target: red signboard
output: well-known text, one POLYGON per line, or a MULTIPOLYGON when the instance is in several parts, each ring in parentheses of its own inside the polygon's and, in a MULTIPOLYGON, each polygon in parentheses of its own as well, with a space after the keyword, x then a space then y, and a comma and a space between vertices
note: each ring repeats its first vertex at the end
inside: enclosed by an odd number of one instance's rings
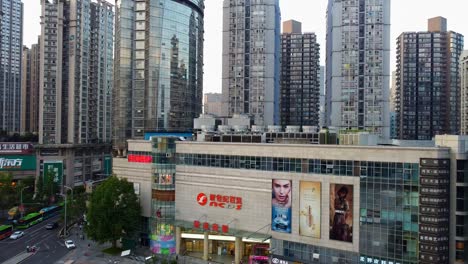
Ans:
MULTIPOLYGON (((210 194, 209 197, 209 206, 212 207, 217 207, 225 209, 230 209, 241 210, 243 202, 241 197, 223 195, 219 194, 210 194)), ((207 195, 203 193, 199 193, 196 198, 199 205, 204 206, 208 203, 208 199, 207 195)))
POLYGON ((152 156, 144 155, 129 154, 128 157, 128 162, 143 163, 152 163, 152 156))

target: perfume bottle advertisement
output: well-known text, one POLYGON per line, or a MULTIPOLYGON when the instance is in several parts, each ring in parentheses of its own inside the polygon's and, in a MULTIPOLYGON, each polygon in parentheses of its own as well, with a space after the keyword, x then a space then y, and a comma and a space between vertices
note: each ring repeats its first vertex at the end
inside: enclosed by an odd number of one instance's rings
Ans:
POLYGON ((320 238, 321 230, 321 182, 300 181, 300 194, 299 231, 300 235, 312 237, 316 238, 320 238))
POLYGON ((276 232, 291 233, 291 222, 292 210, 291 206, 292 202, 292 181, 288 180, 276 179, 272 179, 272 225, 271 229, 276 232))

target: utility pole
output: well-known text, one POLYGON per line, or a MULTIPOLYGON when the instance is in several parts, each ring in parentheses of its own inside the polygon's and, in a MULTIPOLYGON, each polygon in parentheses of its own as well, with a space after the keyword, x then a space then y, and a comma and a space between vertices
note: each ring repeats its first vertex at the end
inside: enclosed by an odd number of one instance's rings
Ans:
MULTIPOLYGON (((67 199, 68 201, 67 197, 67 193, 66 191, 64 195, 65 201, 65 222, 64 220, 65 224, 65 230, 64 235, 66 239, 67 236, 67 199)), ((63 186, 65 189, 69 189, 71 190, 72 198, 72 203, 73 201, 73 190, 72 188, 65 185, 63 186)))

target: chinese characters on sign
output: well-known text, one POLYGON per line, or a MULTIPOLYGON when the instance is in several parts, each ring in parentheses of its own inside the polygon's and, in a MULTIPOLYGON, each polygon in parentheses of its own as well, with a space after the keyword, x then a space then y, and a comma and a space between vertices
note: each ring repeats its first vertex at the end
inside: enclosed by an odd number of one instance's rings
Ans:
POLYGON ((152 163, 152 156, 142 155, 129 154, 128 157, 128 162, 143 163, 152 163))
POLYGON ((240 197, 233 196, 229 196, 218 194, 209 194, 209 201, 207 195, 203 193, 199 193, 197 197, 197 201, 199 205, 204 206, 207 204, 211 207, 217 207, 225 209, 230 209, 241 210, 242 208, 242 198, 240 197))
POLYGON ((215 224, 211 224, 211 229, 210 227, 210 223, 207 222, 201 223, 199 222, 201 221, 195 220, 193 224, 193 227, 197 229, 201 227, 201 224, 202 224, 203 230, 207 231, 211 230, 212 231, 226 233, 230 232, 229 231, 229 226, 227 225, 221 225, 214 223, 215 224), (220 229, 221 226, 221 231, 220 229))
POLYGON ((34 155, 2 155, 4 156, 0 156, 0 171, 13 171, 22 170, 20 171, 35 170, 36 168, 36 159, 34 155))
POLYGON ((31 153, 33 150, 32 144, 28 143, 0 143, 0 153, 4 154, 5 153, 17 153, 15 154, 24 153, 31 153))
POLYGON ((364 256, 360 256, 360 263, 377 264, 402 264, 399 262, 392 261, 377 259, 379 258, 373 258, 364 256))
POLYGON ((17 158, 19 159, 10 159, 0 158, 0 169, 20 169, 22 164, 22 161, 24 160, 17 158))

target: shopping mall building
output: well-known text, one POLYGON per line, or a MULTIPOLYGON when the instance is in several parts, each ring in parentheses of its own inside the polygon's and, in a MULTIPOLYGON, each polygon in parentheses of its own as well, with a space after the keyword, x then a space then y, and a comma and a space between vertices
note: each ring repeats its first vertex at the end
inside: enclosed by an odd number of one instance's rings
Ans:
MULTIPOLYGON (((140 199, 149 220, 152 252, 185 254, 198 253, 201 258, 208 259, 214 255, 232 255, 236 263, 252 256, 268 255, 272 263, 372 263, 376 264, 465 263, 467 254, 465 247, 468 234, 465 230, 468 219, 468 206, 465 201, 468 194, 468 136, 437 136, 431 147, 415 147, 400 141, 397 145, 333 145, 178 141, 174 139, 175 154, 164 155, 177 165, 166 167, 150 162, 144 166, 135 162, 135 157, 114 161, 114 172, 121 177, 128 175, 129 181, 140 182, 140 199), (165 173, 157 172, 162 168, 168 169, 165 173), (146 174, 136 172, 147 169, 146 174)), ((159 158, 157 138, 150 141, 129 141, 129 153, 159 158)))

